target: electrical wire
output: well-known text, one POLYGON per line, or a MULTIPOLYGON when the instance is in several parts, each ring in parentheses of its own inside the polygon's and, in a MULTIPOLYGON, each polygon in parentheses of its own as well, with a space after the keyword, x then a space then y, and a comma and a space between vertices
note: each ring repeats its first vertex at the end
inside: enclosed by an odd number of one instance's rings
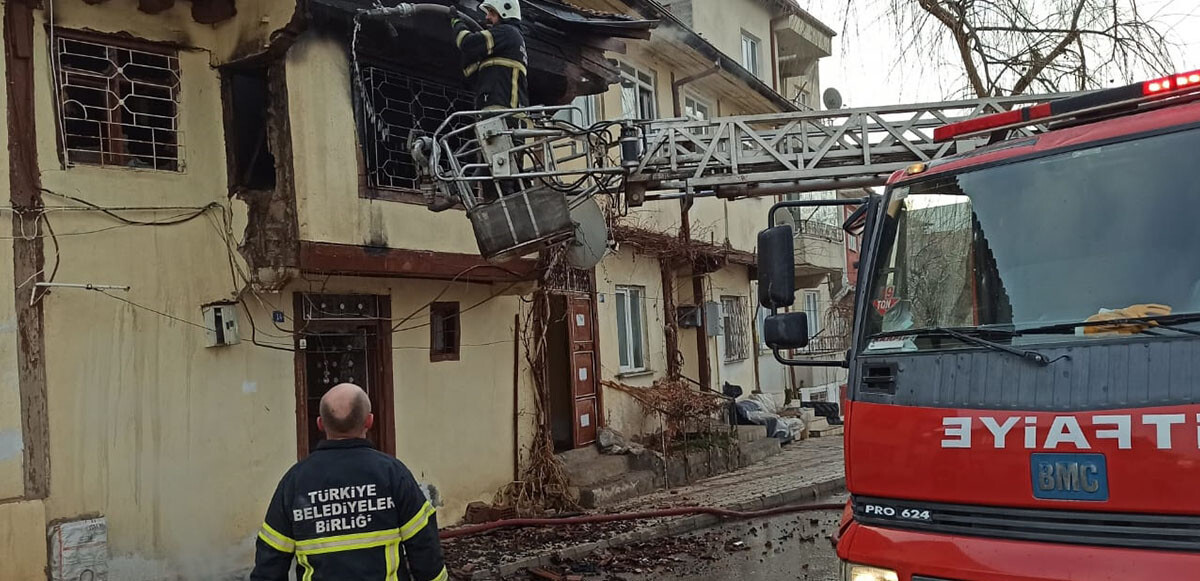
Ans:
MULTIPOLYGON (((476 303, 469 307, 460 310, 458 314, 461 315, 480 307, 489 302, 503 295, 504 293, 513 288, 520 283, 512 283, 500 291, 476 303)), ((425 323, 401 329, 393 329, 393 333, 400 333, 429 327, 432 323, 425 323)))
POLYGON ((180 318, 158 310, 148 307, 124 298, 110 293, 103 289, 88 289, 131 306, 157 315, 168 319, 205 330, 209 330, 206 326, 195 322, 180 318))
MULTIPOLYGON (((61 248, 57 237, 50 221, 43 213, 40 218, 45 224, 51 240, 53 242, 55 259, 54 266, 45 282, 54 282, 61 264, 61 248)), ((41 300, 50 292, 47 287, 40 295, 34 296, 31 295, 31 304, 35 303, 41 300)), ((37 288, 35 287, 31 292, 36 295, 37 288)))
POLYGON ((118 221, 131 226, 166 226, 182 224, 199 218, 211 210, 224 207, 217 202, 211 202, 189 214, 158 221, 143 221, 130 219, 104 207, 78 197, 61 193, 45 188, 39 188, 42 192, 75 202, 102 213, 118 221))

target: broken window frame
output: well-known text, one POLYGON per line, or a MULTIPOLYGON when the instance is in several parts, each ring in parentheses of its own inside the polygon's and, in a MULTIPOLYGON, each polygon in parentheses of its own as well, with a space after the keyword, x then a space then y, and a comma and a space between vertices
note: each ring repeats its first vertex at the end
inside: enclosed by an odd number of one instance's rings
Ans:
POLYGON ((271 136, 272 124, 276 123, 274 116, 273 75, 282 74, 282 68, 270 65, 247 67, 222 67, 221 80, 229 187, 231 195, 239 190, 271 191, 277 187, 279 161, 274 150, 271 136), (238 89, 237 77, 261 78, 263 85, 262 120, 252 119, 258 145, 251 150, 244 149, 247 125, 246 104, 240 97, 245 94, 238 89))
POLYGON ((460 361, 462 331, 460 302, 435 302, 430 305, 430 362, 460 361))
POLYGON ((64 167, 88 166, 93 167, 135 169, 171 173, 185 172, 181 95, 182 75, 178 48, 171 45, 66 29, 54 28, 53 44, 50 48, 55 92, 54 100, 58 147, 64 167), (80 52, 69 53, 69 44, 86 45, 103 49, 110 67, 106 72, 63 65, 64 54, 96 59, 80 52), (164 58, 166 63, 158 69, 169 72, 173 79, 169 84, 147 79, 130 79, 124 69, 135 61, 137 54, 147 58, 164 58), (80 117, 69 117, 68 112, 71 105, 90 107, 71 95, 77 91, 103 92, 105 102, 102 120, 89 119, 85 113, 80 117), (165 115, 150 111, 134 111, 125 104, 130 97, 139 97, 147 101, 170 102, 170 112, 165 115), (95 136, 73 133, 72 124, 97 123, 95 136), (128 130, 140 131, 148 130, 151 136, 149 141, 128 138, 128 130), (154 118, 170 120, 170 128, 144 124, 154 118), (131 151, 130 145, 134 143, 152 148, 149 155, 131 151), (96 149, 71 146, 73 139, 96 143, 96 149), (137 92, 139 84, 145 92, 153 90, 166 91, 168 98, 137 92), (133 122, 126 122, 122 111, 128 112, 133 122), (136 160, 148 165, 131 166, 136 160), (138 124, 138 116, 142 117, 143 124, 138 124))
POLYGON ((646 324, 646 288, 641 286, 622 285, 615 288, 615 314, 617 318, 618 351, 619 355, 619 373, 624 374, 641 374, 649 371, 647 350, 648 342, 648 332, 646 324))
POLYGON ((722 324, 724 352, 724 362, 729 363, 743 361, 749 358, 749 353, 747 333, 747 302, 745 297, 739 296, 723 296, 720 298, 721 304, 722 324))

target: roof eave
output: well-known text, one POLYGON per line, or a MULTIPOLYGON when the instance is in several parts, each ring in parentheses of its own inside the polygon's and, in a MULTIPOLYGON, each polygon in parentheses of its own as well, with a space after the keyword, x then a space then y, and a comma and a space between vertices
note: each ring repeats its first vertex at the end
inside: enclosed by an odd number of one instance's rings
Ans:
POLYGON ((655 0, 628 0, 628 4, 645 17, 657 19, 662 23, 683 33, 683 40, 686 45, 713 62, 721 69, 743 82, 773 104, 784 111, 797 111, 799 107, 787 99, 777 91, 721 51, 714 45, 702 37, 655 0))

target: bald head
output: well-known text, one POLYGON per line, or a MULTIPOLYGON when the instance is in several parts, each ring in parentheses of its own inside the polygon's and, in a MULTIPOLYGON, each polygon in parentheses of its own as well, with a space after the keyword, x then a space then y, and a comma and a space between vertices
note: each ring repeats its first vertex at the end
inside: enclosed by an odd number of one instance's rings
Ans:
POLYGON ((358 385, 343 383, 332 388, 322 398, 320 404, 320 418, 321 426, 329 439, 363 438, 371 423, 371 403, 365 391, 358 385))

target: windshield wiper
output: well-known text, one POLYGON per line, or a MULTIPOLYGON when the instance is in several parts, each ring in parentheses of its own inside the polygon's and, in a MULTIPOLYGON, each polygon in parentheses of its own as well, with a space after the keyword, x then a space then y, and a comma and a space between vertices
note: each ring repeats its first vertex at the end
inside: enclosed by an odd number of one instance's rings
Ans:
POLYGON ((1089 321, 1055 324, 1016 330, 1013 332, 1018 335, 1037 334, 1073 333, 1076 328, 1083 327, 1096 327, 1145 326, 1150 327, 1141 332, 1157 327, 1165 328, 1187 334, 1200 336, 1200 331, 1180 328, 1179 325, 1200 321, 1200 313, 1182 313, 1184 314, 1161 315, 1144 317, 1089 321), (1146 325, 1151 322, 1155 325, 1146 325))
POLYGON ((943 327, 924 328, 886 332, 873 335, 872 339, 879 338, 909 336, 919 337, 938 336, 948 336, 963 342, 986 348, 990 350, 1008 353, 1025 359, 1041 366, 1046 366, 1053 362, 1047 356, 1035 351, 1020 349, 992 341, 968 333, 986 333, 992 335, 997 335, 1011 338, 1023 334, 1010 329, 994 328, 981 329, 971 328, 962 330, 943 327))

